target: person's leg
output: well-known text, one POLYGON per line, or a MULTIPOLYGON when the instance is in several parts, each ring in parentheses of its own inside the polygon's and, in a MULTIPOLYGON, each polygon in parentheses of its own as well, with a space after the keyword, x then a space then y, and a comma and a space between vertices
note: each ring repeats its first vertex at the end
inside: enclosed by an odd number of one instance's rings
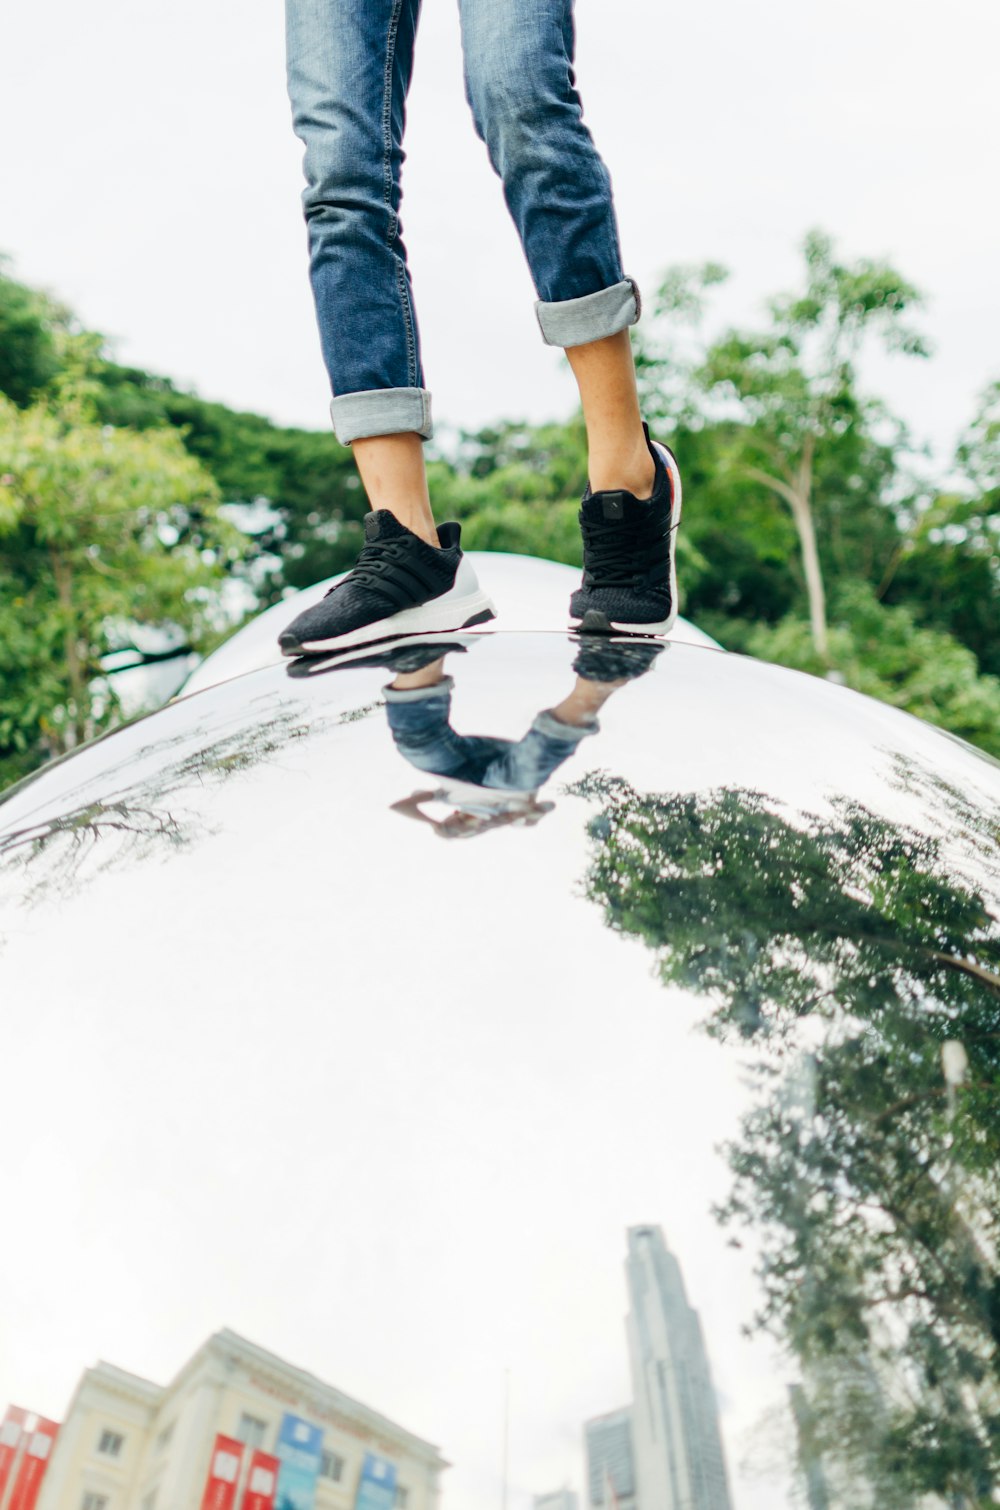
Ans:
POLYGON ((308 231, 311 278, 322 349, 333 393, 331 413, 337 438, 351 446, 372 507, 386 507, 429 544, 437 545, 428 497, 421 441, 432 433, 430 395, 424 386, 419 336, 400 218, 402 143, 420 0, 286 0, 288 85, 295 129, 305 145, 303 203, 308 231))
POLYGON ((431 434, 430 396, 424 386, 419 337, 400 219, 402 143, 420 0, 286 0, 287 74, 294 129, 305 146, 303 205, 308 232, 311 278, 322 350, 333 393, 331 411, 335 433, 347 445, 359 437, 395 433, 431 434))
POLYGON ((638 397, 630 334, 627 329, 605 338, 568 348, 566 354, 577 381, 587 429, 589 483, 593 491, 623 489, 644 500, 652 494, 655 478, 655 465, 643 429, 638 397))
POLYGON ((412 432, 359 438, 352 443, 352 451, 372 511, 387 510, 420 539, 437 549, 439 542, 430 502, 421 436, 412 432))
POLYGON ((467 93, 477 131, 484 140, 520 237, 538 295, 536 312, 544 341, 565 348, 579 387, 587 427, 590 482, 581 510, 585 592, 575 595, 570 612, 586 626, 667 632, 677 611, 673 540, 680 515, 679 476, 666 451, 651 444, 641 422, 628 328, 640 318, 639 289, 623 272, 610 178, 582 118, 582 107, 575 85, 573 0, 460 0, 467 93))
POLYGON ((641 425, 628 328, 639 316, 636 285, 623 274, 610 177, 583 119, 573 66, 575 44, 572 0, 460 0, 466 91, 477 132, 484 141, 522 243, 539 298, 535 309, 545 342, 565 347, 580 389, 587 428, 591 481, 595 488, 652 485, 653 467, 641 425))
POLYGON ((278 638, 285 655, 321 653, 403 634, 455 629, 493 617, 493 608, 460 550, 458 525, 435 531, 427 490, 421 442, 432 434, 430 396, 424 385, 418 331, 399 215, 406 98, 411 76, 420 0, 286 0, 288 80, 295 129, 305 145, 306 188, 303 197, 310 246, 310 272, 323 351, 332 389, 331 416, 338 439, 352 447, 372 510, 365 519, 365 545, 355 569, 321 601, 299 615, 278 638))

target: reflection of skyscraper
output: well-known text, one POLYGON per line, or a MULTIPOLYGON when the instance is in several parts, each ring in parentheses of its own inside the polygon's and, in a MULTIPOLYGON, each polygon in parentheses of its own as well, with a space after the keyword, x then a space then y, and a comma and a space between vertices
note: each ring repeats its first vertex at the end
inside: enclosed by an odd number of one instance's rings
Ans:
POLYGON ((634 1397, 632 1425, 640 1510, 731 1510, 715 1397, 698 1315, 688 1304, 679 1264, 667 1248, 660 1227, 629 1228, 626 1272, 631 1307, 627 1327, 634 1397))
POLYGON ((563 1489, 552 1493, 534 1497, 532 1510, 579 1510, 579 1503, 577 1495, 568 1489, 563 1489))
POLYGON ((626 1408, 589 1420, 585 1425, 589 1503, 591 1507, 604 1507, 608 1510, 615 1510, 614 1498, 618 1500, 616 1510, 638 1510, 636 1479, 632 1439, 631 1409, 626 1408), (614 1500, 606 1494, 609 1479, 613 1491, 614 1500))

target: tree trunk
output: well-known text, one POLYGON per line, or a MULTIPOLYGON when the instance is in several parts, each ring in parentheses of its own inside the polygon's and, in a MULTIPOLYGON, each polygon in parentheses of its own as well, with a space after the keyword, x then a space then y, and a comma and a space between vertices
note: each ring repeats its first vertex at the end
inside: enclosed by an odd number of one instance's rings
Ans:
POLYGON ((749 474, 773 490, 789 504, 798 535, 809 608, 811 633, 816 653, 827 663, 829 659, 825 595, 811 506, 812 472, 815 443, 812 435, 807 434, 797 470, 791 482, 758 469, 751 469, 749 474))
POLYGON ((63 741, 68 749, 82 742, 86 736, 87 692, 84 670, 79 657, 76 635, 76 615, 73 603, 70 569, 56 547, 51 547, 50 558, 60 606, 65 614, 66 622, 64 637, 66 664, 72 707, 72 717, 70 725, 71 740, 63 741))
POLYGON ((826 617, 825 594, 817 548, 814 524, 808 497, 800 495, 797 490, 790 505, 799 537, 809 605, 811 630, 815 649, 824 660, 828 660, 828 638, 826 617))

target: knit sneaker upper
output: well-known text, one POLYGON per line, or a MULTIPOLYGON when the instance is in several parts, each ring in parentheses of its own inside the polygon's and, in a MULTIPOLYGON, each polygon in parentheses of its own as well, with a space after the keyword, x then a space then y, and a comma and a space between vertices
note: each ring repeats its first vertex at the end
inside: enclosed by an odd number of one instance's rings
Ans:
POLYGON ((671 611, 672 492, 670 475, 659 451, 650 445, 655 464, 654 488, 649 500, 641 500, 625 490, 590 491, 589 486, 583 498, 579 516, 584 546, 583 584, 571 597, 571 613, 580 619, 588 610, 597 610, 613 620, 635 623, 663 621, 671 611))
POLYGON ((316 604, 302 612, 279 637, 283 646, 331 638, 425 603, 447 592, 454 584, 461 556, 459 525, 443 525, 438 532, 442 548, 436 550, 404 526, 386 509, 365 515, 365 544, 353 569, 316 604))
POLYGON ((657 658, 666 648, 663 643, 648 639, 622 640, 608 639, 602 636, 581 635, 581 641, 572 669, 584 680, 603 683, 636 679, 648 672, 657 658))

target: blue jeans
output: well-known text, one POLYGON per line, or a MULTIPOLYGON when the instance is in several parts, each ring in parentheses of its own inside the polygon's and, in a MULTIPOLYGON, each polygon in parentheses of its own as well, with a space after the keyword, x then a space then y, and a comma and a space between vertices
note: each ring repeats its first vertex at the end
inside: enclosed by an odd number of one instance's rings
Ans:
POLYGON ((421 772, 454 779, 490 790, 523 793, 537 791, 577 748, 582 741, 600 730, 596 719, 583 727, 563 724, 546 709, 537 716, 530 730, 518 742, 491 736, 459 735, 450 724, 452 677, 446 677, 431 687, 399 692, 391 687, 384 688, 388 721, 397 750, 421 772))
MULTIPOLYGON (((334 396, 331 407, 335 433, 345 444, 362 436, 413 431, 428 439, 432 432, 430 395, 425 386, 413 293, 399 217, 405 112, 421 0, 286 0, 288 84, 295 130, 305 145, 305 209, 310 251, 310 270, 323 352, 334 396)), ((639 290, 623 273, 610 179, 583 119, 575 84, 573 0, 459 0, 466 91, 476 130, 485 143, 524 249, 538 297, 536 311, 544 341, 565 348, 609 336, 638 320, 639 290)))

